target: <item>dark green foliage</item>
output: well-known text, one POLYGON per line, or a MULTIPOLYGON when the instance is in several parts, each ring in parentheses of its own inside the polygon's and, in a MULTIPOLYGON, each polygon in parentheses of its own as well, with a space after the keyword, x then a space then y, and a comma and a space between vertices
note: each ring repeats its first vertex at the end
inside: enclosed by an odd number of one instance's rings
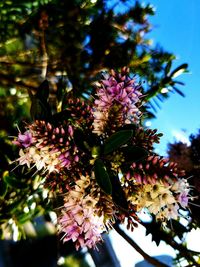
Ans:
POLYGON ((174 220, 173 220, 170 222, 175 236, 176 234, 180 240, 183 240, 186 233, 190 231, 190 228, 185 226, 178 221, 174 220))
MULTIPOLYGON (((198 228, 200 224, 199 210, 200 202, 199 193, 200 195, 200 184, 199 180, 200 174, 200 131, 196 135, 192 134, 190 137, 191 144, 189 145, 180 142, 168 145, 168 155, 170 160, 176 162, 178 169, 184 169, 186 173, 185 177, 189 179, 187 180, 190 186, 190 196, 195 198, 189 200, 190 205, 189 206, 189 211, 186 216, 187 221, 188 219, 188 224, 186 227, 179 222, 175 221, 172 222, 172 226, 175 234, 182 240, 184 240, 185 233, 190 232, 194 228, 198 228)), ((177 262, 181 261, 185 256, 188 261, 195 266, 198 266, 198 264, 193 262, 193 256, 195 255, 195 252, 186 249, 186 243, 185 246, 185 251, 183 247, 178 250, 177 262)), ((196 254, 199 258, 199 253, 196 254)), ((168 240, 169 244, 170 242, 169 238, 168 240)), ((167 238, 163 239, 166 240, 167 238)))
POLYGON ((20 179, 20 180, 16 178, 13 174, 14 173, 10 174, 8 173, 4 175, 3 178, 7 185, 9 185, 11 187, 15 188, 22 189, 27 187, 27 184, 22 181, 22 179, 20 179))
POLYGON ((7 191, 7 184, 4 180, 0 180, 0 199, 2 196, 2 198, 6 195, 7 191))
POLYGON ((125 194, 121 186, 121 184, 118 175, 111 172, 110 171, 109 175, 112 186, 112 198, 115 204, 122 208, 123 210, 127 211, 128 209, 128 204, 127 200, 125 196, 125 194))
POLYGON ((135 133, 135 132, 138 127, 138 125, 132 123, 130 124, 126 124, 119 128, 119 130, 132 130, 133 134, 134 137, 135 133))
POLYGON ((190 146, 180 142, 179 143, 169 144, 168 148, 168 152, 169 158, 178 164, 178 168, 183 169, 186 171, 186 177, 189 177, 188 181, 191 186, 190 195, 194 197, 194 198, 191 202, 190 208, 191 212, 192 213, 188 216, 191 216, 190 228, 191 227, 195 226, 193 225, 199 226, 200 224, 199 210, 200 200, 199 196, 200 192, 200 179, 199 181, 200 173, 200 130, 196 135, 191 133, 190 138, 190 142, 191 142, 190 146))
POLYGON ((95 177, 97 182, 100 187, 105 193, 110 194, 112 193, 112 186, 109 175, 103 162, 101 159, 96 159, 94 165, 94 169, 95 177))
POLYGON ((151 234, 152 236, 152 241, 155 241, 156 245, 158 246, 162 240, 163 238, 162 233, 163 233, 161 229, 161 224, 155 221, 155 220, 154 218, 151 222, 143 223, 144 227, 145 225, 146 231, 146 235, 147 235, 151 234))
POLYGON ((39 88, 38 88, 36 93, 35 96, 36 97, 41 100, 41 101, 46 102, 48 101, 49 93, 49 82, 46 80, 45 80, 40 84, 39 88))
POLYGON ((133 131, 131 130, 122 130, 120 131, 119 131, 110 136, 105 142, 103 151, 105 155, 110 153, 114 151, 120 147, 128 142, 133 135, 133 131))
POLYGON ((129 146, 125 147, 121 149, 125 158, 125 163, 129 163, 136 162, 143 160, 148 156, 148 151, 141 147, 135 146, 129 146))
POLYGON ((180 72, 181 73, 182 73, 186 71, 188 67, 188 64, 185 63, 181 65, 172 71, 169 76, 172 77, 178 76, 180 72))
POLYGON ((33 120, 41 120, 50 121, 51 119, 51 113, 50 106, 48 102, 49 92, 49 84, 47 80, 45 80, 38 88, 36 93, 35 95, 31 94, 30 93, 31 105, 30 113, 33 120))
POLYGON ((161 226, 161 223, 157 222, 156 221, 154 217, 152 217, 152 221, 150 222, 142 222, 143 226, 145 226, 146 230, 146 235, 151 234, 152 234, 152 241, 155 241, 157 246, 159 245, 162 240, 167 241, 171 239, 172 243, 173 241, 173 239, 176 235, 181 241, 184 237, 184 234, 190 231, 189 227, 186 227, 178 221, 174 220, 172 220, 168 223, 167 227, 168 226, 170 230, 170 233, 165 233, 167 232, 163 230, 161 226))
MULTIPOLYGON (((66 0, 62 1, 54 0, 12 1, 1 3, 2 21, 3 28, 1 30, 2 43, 0 49, 0 53, 3 57, 0 61, 0 68, 1 86, 7 89, 14 86, 21 87, 31 90, 35 93, 39 91, 38 87, 41 81, 42 73, 47 72, 48 81, 54 80, 55 84, 50 86, 51 98, 51 105, 56 109, 56 101, 62 101, 62 94, 71 89, 74 95, 83 96, 89 95, 93 90, 92 84, 98 79, 97 74, 101 71, 112 68, 117 69, 125 66, 129 66, 133 74, 140 74, 141 80, 146 82, 142 89, 146 95, 145 101, 149 102, 151 98, 157 96, 162 100, 167 97, 170 93, 162 94, 162 87, 175 86, 180 83, 173 80, 174 75, 187 69, 187 64, 183 64, 172 71, 174 55, 165 51, 160 47, 152 47, 146 34, 152 29, 147 17, 155 14, 150 4, 143 5, 138 1, 129 5, 129 9, 124 2, 115 4, 115 8, 111 8, 112 2, 99 0, 94 4, 89 1, 81 0, 82 1, 66 0), (115 13, 119 4, 124 5, 126 11, 115 13)), ((34 104, 38 111, 42 104, 38 100, 34 104)), ((143 108, 149 110, 148 102, 143 108)), ((179 88, 173 90, 179 93, 179 88)), ((42 117, 47 116, 42 113, 42 117)))

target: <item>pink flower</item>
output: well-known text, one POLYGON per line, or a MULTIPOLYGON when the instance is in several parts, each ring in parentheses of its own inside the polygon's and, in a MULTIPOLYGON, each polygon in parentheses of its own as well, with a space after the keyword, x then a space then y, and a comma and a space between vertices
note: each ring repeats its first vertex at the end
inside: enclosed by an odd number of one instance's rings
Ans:
POLYGON ((28 147, 33 143, 33 140, 31 132, 27 131, 23 134, 19 133, 18 136, 18 137, 16 141, 13 141, 13 143, 19 146, 27 148, 28 147))
POLYGON ((118 124, 113 126, 118 127, 128 123, 137 122, 139 117, 140 113, 136 105, 140 100, 141 94, 139 90, 139 86, 135 84, 135 80, 131 80, 127 75, 121 77, 120 73, 114 73, 114 76, 111 76, 106 79, 101 81, 102 85, 97 91, 97 97, 95 101, 93 112, 94 120, 93 127, 94 125, 94 131, 98 134, 102 134, 105 130, 106 126, 112 121, 112 124, 118 124), (113 117, 115 121, 113 121, 113 117))
POLYGON ((187 192, 183 192, 181 193, 180 193, 178 197, 178 201, 183 208, 186 208, 188 205, 188 197, 187 192))
MULTIPOLYGON (((77 250, 81 247, 86 247, 91 248, 95 247, 98 242, 102 240, 101 233, 105 231, 105 227, 102 216, 100 217, 96 214, 96 210, 95 205, 96 205, 96 201, 88 195, 85 196, 81 193, 82 189, 76 185, 74 190, 69 191, 65 199, 66 202, 62 211, 62 216, 58 219, 58 223, 60 227, 60 230, 64 233, 63 240, 64 242, 70 240, 75 241, 75 246, 77 250), (74 194, 78 191, 78 194, 74 194)), ((81 180, 78 181, 81 182, 81 180)))
POLYGON ((80 227, 74 222, 73 224, 70 224, 63 230, 66 231, 67 234, 65 238, 64 237, 64 241, 67 241, 71 239, 74 243, 77 240, 80 235, 82 231, 80 227))
POLYGON ((71 138, 73 135, 74 131, 72 126, 70 124, 68 127, 68 133, 70 136, 71 138))

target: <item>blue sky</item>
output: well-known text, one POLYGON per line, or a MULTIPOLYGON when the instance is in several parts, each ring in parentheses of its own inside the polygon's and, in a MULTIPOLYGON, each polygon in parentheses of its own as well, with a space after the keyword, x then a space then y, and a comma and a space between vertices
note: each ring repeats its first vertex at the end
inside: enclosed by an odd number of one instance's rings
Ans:
POLYGON ((152 127, 158 128, 160 132, 164 133, 158 152, 162 154, 165 154, 167 143, 180 139, 187 141, 189 135, 192 133, 196 134, 200 126, 200 100, 200 70, 199 66, 200 60, 200 9, 200 0, 176 0, 172 1, 164 0, 151 0, 145 3, 151 3, 156 9, 156 14, 151 18, 151 22, 153 25, 153 29, 150 35, 154 42, 154 44, 158 43, 168 51, 171 52, 177 56, 176 64, 189 63, 189 74, 184 74, 178 77, 181 81, 185 82, 185 86, 178 87, 185 93, 186 97, 184 98, 176 94, 172 94, 170 98, 161 105, 162 109, 158 111, 156 120, 152 120, 152 127))

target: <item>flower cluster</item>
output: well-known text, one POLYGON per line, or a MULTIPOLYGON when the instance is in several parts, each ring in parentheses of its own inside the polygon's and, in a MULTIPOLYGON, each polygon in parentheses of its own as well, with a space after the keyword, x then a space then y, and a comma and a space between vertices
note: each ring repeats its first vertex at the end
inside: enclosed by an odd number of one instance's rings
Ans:
POLYGON ((113 71, 111 76, 109 76, 101 81, 101 85, 97 93, 97 97, 94 103, 94 113, 93 111, 94 119, 94 132, 100 135, 105 133, 110 127, 113 131, 116 127, 120 127, 121 125, 128 124, 139 121, 139 117, 140 113, 137 105, 140 101, 141 92, 139 90, 140 87, 136 83, 134 79, 129 78, 126 74, 126 68, 120 74, 113 71), (111 127, 110 122, 113 122, 111 127))
POLYGON ((65 233, 63 237, 64 242, 65 241, 71 240, 75 243, 76 249, 87 246, 88 248, 92 248, 96 246, 96 243, 102 241, 101 234, 104 230, 105 232, 105 227, 104 220, 103 216, 97 216, 97 210, 96 205, 99 199, 94 198, 89 195, 86 195, 85 189, 87 188, 90 183, 89 177, 84 177, 82 176, 80 180, 76 181, 76 185, 74 186, 73 190, 69 190, 69 191, 65 197, 64 202, 65 200, 64 207, 61 212, 62 213, 58 220, 60 227, 60 231, 65 233))
POLYGON ((29 169, 33 168, 40 175, 46 179, 42 179, 46 186, 55 193, 62 193, 63 199, 63 207, 58 210, 58 230, 63 233, 63 241, 73 240, 77 249, 84 247, 95 248, 102 239, 101 234, 110 229, 116 220, 122 223, 128 221, 128 228, 133 229, 139 220, 138 214, 142 209, 146 209, 160 221, 164 223, 171 219, 178 219, 180 208, 185 209, 188 205, 189 186, 184 177, 184 172, 178 170, 176 164, 154 153, 153 148, 154 143, 158 143, 161 135, 154 130, 146 129, 142 126, 140 107, 142 103, 142 95, 140 91, 140 87, 135 80, 130 78, 128 69, 124 68, 119 72, 112 71, 100 81, 93 102, 74 98, 66 98, 65 103, 65 110, 47 121, 38 120, 27 126, 24 133, 20 133, 14 143, 19 146, 19 157, 16 161, 21 165, 26 165, 29 169))
POLYGON ((43 170, 44 173, 59 172, 63 168, 70 169, 74 162, 79 161, 79 155, 78 150, 74 143, 72 139, 73 131, 73 127, 70 125, 66 125, 63 129, 63 126, 55 127, 48 122, 47 124, 45 121, 35 121, 23 135, 19 133, 17 140, 13 142, 21 147, 19 153, 20 157, 18 159, 20 165, 27 165, 30 169, 30 166, 35 166, 38 172, 39 171, 43 170))
POLYGON ((154 184, 146 184, 141 187, 139 184, 139 189, 137 194, 130 196, 130 201, 134 202, 137 207, 137 211, 141 211, 142 209, 147 208, 151 214, 155 215, 157 220, 165 221, 171 219, 178 219, 178 211, 181 205, 184 209, 188 203, 188 199, 187 195, 189 191, 189 186, 185 180, 179 180, 171 185, 167 185, 161 182, 157 182, 154 184))

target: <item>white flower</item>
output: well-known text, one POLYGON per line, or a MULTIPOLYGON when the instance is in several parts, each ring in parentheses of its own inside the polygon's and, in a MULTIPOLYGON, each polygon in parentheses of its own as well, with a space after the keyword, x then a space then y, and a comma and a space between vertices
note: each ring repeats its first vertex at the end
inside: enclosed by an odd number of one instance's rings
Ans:
POLYGON ((189 185, 186 179, 180 179, 178 180, 173 184, 171 189, 175 192, 178 193, 186 193, 186 192, 188 193, 190 189, 189 190, 189 185))
POLYGON ((164 193, 168 192, 169 188, 170 187, 166 187, 162 184, 157 184, 159 183, 154 184, 152 187, 151 185, 150 194, 152 198, 153 199, 159 196, 160 195, 164 194, 164 193))
POLYGON ((162 207, 173 204, 174 203, 176 203, 176 201, 170 190, 167 191, 169 192, 165 192, 159 196, 160 200, 160 203, 161 207, 162 207))
POLYGON ((30 168, 31 161, 31 157, 30 157, 28 149, 24 151, 26 152, 25 154, 23 149, 20 149, 19 154, 20 158, 16 159, 19 161, 19 165, 27 165, 28 168, 30 168))
MULTIPOLYGON (((171 186, 166 187, 160 182, 155 183, 157 184, 145 184, 139 188, 138 192, 129 198, 129 200, 133 202, 132 203, 136 205, 137 211, 141 211, 144 208, 148 208, 149 212, 155 215, 162 220, 164 219, 162 218, 168 219, 170 211, 174 204, 177 208, 177 201, 174 196, 171 190, 171 186)), ((173 215, 174 217, 177 215, 173 215)), ((176 214, 175 211, 174 214, 176 214)))
POLYGON ((163 209, 165 210, 163 210, 156 215, 156 218, 159 219, 163 220, 167 219, 168 220, 172 219, 177 220, 178 216, 178 213, 179 205, 176 203, 169 205, 168 206, 163 209))

